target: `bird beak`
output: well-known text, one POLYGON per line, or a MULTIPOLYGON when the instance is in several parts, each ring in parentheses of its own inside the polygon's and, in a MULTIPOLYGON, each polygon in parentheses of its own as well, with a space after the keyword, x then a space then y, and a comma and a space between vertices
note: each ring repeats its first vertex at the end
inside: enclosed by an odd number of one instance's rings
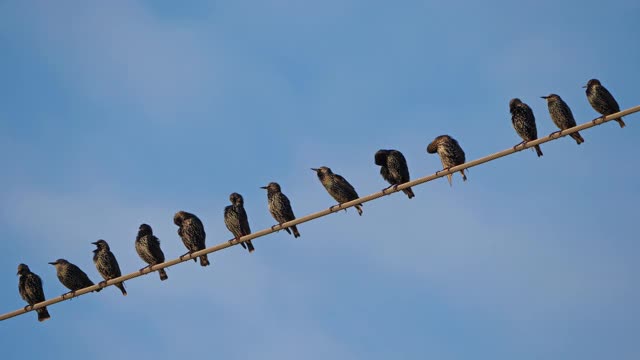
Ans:
POLYGON ((98 242, 93 242, 90 244, 98 245, 98 242))
POLYGON ((582 88, 587 88, 587 85, 583 85, 585 86, 582 86, 582 88))
POLYGON ((54 265, 58 264, 56 263, 58 262, 49 262, 49 264, 54 265))
POLYGON ((549 97, 547 96, 541 96, 542 99, 546 99, 549 97))
POLYGON ((262 189, 267 189, 267 186, 261 186, 263 187, 259 187, 262 189))
POLYGON ((317 172, 320 170, 316 168, 312 168, 310 169, 316 172, 317 172))

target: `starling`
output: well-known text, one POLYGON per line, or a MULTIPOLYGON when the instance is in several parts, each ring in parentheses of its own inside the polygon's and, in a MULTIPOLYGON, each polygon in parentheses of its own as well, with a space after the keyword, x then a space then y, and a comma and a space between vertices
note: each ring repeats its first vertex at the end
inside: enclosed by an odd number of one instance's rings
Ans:
MULTIPOLYGON (((20 276, 18 289, 21 296, 29 305, 25 307, 25 310, 31 306, 41 302, 45 301, 45 298, 42 285, 42 281, 38 275, 30 271, 29 267, 24 264, 19 264, 17 274, 20 276)), ((38 320, 41 322, 51 318, 46 307, 42 307, 35 310, 37 312, 38 320)))
MULTIPOLYGON (((232 205, 226 206, 224 210, 224 221, 227 228, 233 235, 237 242, 243 236, 249 235, 251 232, 248 220, 248 217, 244 208, 243 196, 235 192, 230 195, 229 199, 232 205)), ((255 249, 250 240, 246 242, 246 247, 251 254, 255 249)))
MULTIPOLYGON (((179 226, 178 233, 188 251, 187 255, 194 252, 205 249, 205 243, 206 235, 203 224, 198 217, 193 214, 179 210, 174 216, 174 224, 179 226)), ((200 262, 201 266, 207 266, 210 264, 208 260, 207 254, 205 254, 200 256, 200 262)))
MULTIPOLYGON (((465 163, 465 154, 457 141, 448 135, 442 135, 437 137, 428 145, 427 150, 428 153, 432 154, 437 152, 440 157, 444 170, 450 169, 452 167, 460 165, 465 163)), ((461 172, 463 178, 463 182, 467 180, 464 169, 459 171, 461 172)), ((447 175, 451 187, 452 185, 452 174, 447 175)))
MULTIPOLYGON (((537 139, 537 131, 535 122, 535 118, 531 109, 528 105, 522 102, 519 98, 510 99, 509 105, 512 118, 512 124, 517 133, 523 140, 519 145, 537 139)), ((539 146, 539 145, 535 145, 535 149, 539 158, 543 154, 539 146)))
MULTIPOLYGON (((294 220, 295 218, 290 202, 287 196, 282 193, 279 183, 271 182, 268 185, 260 188, 267 190, 268 204, 269 211, 275 220, 280 224, 294 220)), ((284 229, 287 233, 291 234, 291 229, 293 232, 294 238, 300 237, 300 235, 295 224, 289 228, 284 229)))
MULTIPOLYGON (((85 272, 83 272, 80 268, 64 259, 60 259, 48 263, 56 267, 57 277, 62 284, 70 290, 70 292, 63 294, 63 296, 70 293, 73 295, 76 291, 94 285, 85 272)), ((99 292, 103 288, 99 288, 94 292, 99 292)))
MULTIPOLYGON (((396 188, 401 184, 410 181, 410 177, 406 159, 400 151, 394 150, 382 150, 377 151, 374 158, 375 164, 381 166, 380 173, 384 179, 396 188)), ((410 199, 415 196, 411 188, 407 188, 402 190, 408 197, 410 199)))
MULTIPOLYGON (((310 170, 316 171, 318 178, 329 194, 340 204, 355 200, 359 198, 358 194, 352 185, 348 181, 338 174, 334 174, 330 168, 323 166, 319 168, 313 168, 310 170)), ((361 217, 362 214, 362 204, 356 204, 355 207, 361 217)))
MULTIPOLYGON (((100 275, 104 278, 104 282, 121 276, 121 272, 117 260, 111 251, 107 242, 102 239, 92 243, 97 247, 94 251, 93 261, 100 275)), ((128 295, 122 282, 114 284, 114 285, 119 288, 124 296, 128 295)))
MULTIPOLYGON (((163 252, 160 247, 160 241, 155 235, 154 237, 152 228, 146 224, 141 224, 136 238, 135 245, 136 251, 142 260, 151 266, 165 262, 165 257, 163 252)), ((158 271, 161 281, 165 281, 168 277, 164 269, 159 269, 158 271)))
MULTIPOLYGON (((601 85, 600 81, 596 79, 592 79, 582 88, 586 88, 586 94, 589 102, 595 111, 603 115, 603 117, 612 114, 619 112, 620 110, 619 106, 615 99, 605 87, 601 85)), ((626 127, 622 117, 613 120, 618 122, 621 128, 626 127)))
MULTIPOLYGON (((561 97, 555 94, 550 94, 550 95, 540 97, 547 100, 548 109, 551 117, 554 123, 561 131, 576 126, 576 122, 574 118, 571 110, 565 102, 561 98, 561 97)), ((584 140, 578 131, 569 135, 575 140, 579 146, 584 140)))

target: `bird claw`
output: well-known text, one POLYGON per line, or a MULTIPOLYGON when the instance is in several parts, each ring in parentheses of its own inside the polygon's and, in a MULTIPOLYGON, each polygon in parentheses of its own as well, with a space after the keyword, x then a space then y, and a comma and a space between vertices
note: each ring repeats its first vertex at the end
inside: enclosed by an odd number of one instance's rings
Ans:
POLYGON ((333 208, 341 206, 339 204, 338 205, 334 205, 329 208, 329 211, 332 212, 333 212, 333 208))
POLYGON ((106 286, 107 281, 105 280, 98 283, 98 284, 101 288, 106 286))
POLYGON ((523 141, 519 143, 514 146, 513 149, 516 151, 518 151, 517 147, 521 145, 523 145, 523 150, 524 148, 525 143, 526 145, 526 141, 523 141))
MULTIPOLYGON (((280 225, 281 227, 281 224, 276 224, 272 226, 271 225, 271 230, 274 231, 276 231, 275 229, 276 227, 280 225)), ((278 232, 282 229, 278 229, 280 230, 277 230, 278 232)))
POLYGON ((33 305, 26 305, 24 308, 24 310, 25 312, 29 311, 33 309, 33 305))
POLYGON ((559 135, 555 138, 560 138, 562 135, 562 131, 564 130, 560 130, 558 131, 553 132, 549 135, 550 139, 551 137, 552 139, 555 134, 557 134, 559 135))

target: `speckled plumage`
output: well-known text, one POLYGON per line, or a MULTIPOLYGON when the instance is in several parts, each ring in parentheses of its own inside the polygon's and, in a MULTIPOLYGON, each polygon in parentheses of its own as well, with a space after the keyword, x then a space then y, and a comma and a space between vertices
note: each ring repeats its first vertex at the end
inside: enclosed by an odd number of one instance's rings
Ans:
MULTIPOLYGON (((174 224, 180 228, 177 231, 189 253, 205 249, 206 234, 202 223, 198 217, 193 214, 183 211, 179 211, 174 216, 174 224)), ((208 266, 210 263, 206 254, 199 257, 201 266, 208 266)))
MULTIPOLYGON (((515 98, 510 100, 509 106, 512 117, 512 124, 517 133, 525 142, 532 141, 537 139, 537 131, 534 114, 529 106, 517 98, 515 98)), ((535 145, 535 150, 538 156, 539 157, 543 155, 539 145, 535 145)))
MULTIPOLYGON (((39 276, 31 271, 27 265, 23 264, 19 264, 17 273, 20 277, 18 287, 21 298, 31 306, 38 303, 45 301, 45 296, 43 290, 42 282, 39 276)), ((42 307, 35 310, 37 314, 38 321, 42 322, 50 318, 50 315, 46 307, 42 307)))
MULTIPOLYGON (((377 151, 374 157, 375 164, 381 166, 380 173, 383 178, 384 179, 393 186, 408 182, 410 178, 408 166, 405 158, 401 152, 396 150, 388 150, 382 149, 377 151)), ((408 197, 410 199, 415 196, 411 188, 407 188, 402 190, 408 197)))
MULTIPOLYGON (((110 250, 108 243, 102 239, 92 243, 97 247, 94 251, 93 261, 97 270, 106 282, 107 281, 121 276, 121 271, 118 263, 114 255, 110 250)), ((113 284, 119 288, 123 295, 127 295, 123 282, 113 284)))
MULTIPOLYGON (((136 251, 142 260, 151 266, 152 265, 160 264, 166 260, 163 252, 161 249, 159 239, 153 235, 153 229, 147 224, 141 224, 135 241, 135 247, 136 251)), ((159 269, 158 271, 161 281, 168 279, 165 269, 159 269)))
MULTIPOLYGON (((60 282, 66 287, 71 290, 70 294, 78 290, 94 285, 85 272, 83 272, 80 268, 64 259, 59 259, 54 262, 48 263, 56 267, 57 276, 60 282)), ((101 287, 94 292, 98 292, 102 290, 101 287)))
MULTIPOLYGON (((267 190, 268 206, 269 211, 275 220, 280 224, 294 220, 295 218, 290 202, 287 196, 282 193, 280 185, 274 182, 272 182, 262 188, 267 190)), ((295 239, 300 236, 296 225, 295 225, 285 229, 290 235, 292 230, 295 239)))
MULTIPOLYGON (((248 220, 248 217, 244 208, 243 196, 235 192, 230 195, 229 199, 232 205, 225 207, 224 212, 224 221, 227 228, 233 235, 236 240, 243 236, 249 235, 251 232, 248 220)), ((247 248, 250 253, 254 251, 255 249, 251 241, 246 241, 247 248)))
MULTIPOLYGON (((561 97, 555 94, 551 94, 547 96, 542 96, 543 99, 546 99, 550 116, 555 125, 561 130, 565 130, 577 125, 571 110, 561 97)), ((580 145, 584 140, 578 131, 569 135, 580 145)))
MULTIPOLYGON (((586 94, 589 102, 593 108, 595 110, 599 113, 604 116, 616 113, 620 111, 618 103, 609 91, 596 79, 590 79, 585 87, 586 87, 586 94)), ((621 128, 626 126, 622 118, 615 119, 619 124, 621 128)))
MULTIPOLYGON (((427 147, 427 152, 431 154, 438 153, 444 169, 448 169, 455 166, 460 165, 465 163, 465 153, 457 141, 449 135, 440 135, 433 140, 427 147)), ((464 181, 467 180, 464 170, 460 170, 464 181)), ((450 185, 452 185, 452 174, 447 175, 450 185)))
MULTIPOLYGON (((312 171, 316 171, 318 178, 329 194, 340 204, 358 199, 359 197, 355 189, 348 181, 338 174, 334 174, 330 168, 323 166, 316 169, 312 167, 312 171)), ((357 210, 360 216, 362 215, 362 204, 358 204, 354 206, 357 210)))

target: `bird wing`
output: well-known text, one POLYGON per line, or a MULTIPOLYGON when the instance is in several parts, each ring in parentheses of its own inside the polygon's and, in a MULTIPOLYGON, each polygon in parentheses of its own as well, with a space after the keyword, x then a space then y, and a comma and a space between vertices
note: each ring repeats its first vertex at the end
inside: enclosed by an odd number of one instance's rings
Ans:
POLYGON ((30 303, 36 303, 41 302, 45 300, 43 289, 42 282, 39 276, 35 274, 30 274, 32 275, 27 277, 26 283, 25 292, 30 303))
POLYGON ((620 110, 618 103, 612 95, 605 87, 601 86, 600 88, 601 92, 601 95, 603 99, 606 103, 607 107, 611 107, 613 112, 619 112, 620 110))
POLYGON ((296 218, 293 212, 292 207, 289 200, 287 196, 280 192, 279 196, 282 203, 282 214, 286 221, 290 221, 296 218))
POLYGON ((340 187, 340 188, 344 189, 350 197, 358 198, 359 197, 356 191, 352 185, 345 179, 340 175, 336 174, 334 174, 334 178, 337 184, 338 183, 340 187))
POLYGON ((388 166, 389 170, 394 176, 399 183, 404 183, 409 181, 410 177, 407 163, 405 158, 401 152, 397 151, 393 151, 388 158, 388 166))
POLYGON ((199 249, 203 249, 205 246, 205 242, 206 234, 202 222, 198 218, 194 217, 183 221, 182 231, 182 235, 189 239, 192 242, 197 245, 199 249))
POLYGON ((248 220, 248 217, 244 207, 238 207, 237 211, 239 216, 240 223, 240 227, 243 236, 251 233, 251 231, 248 220))
POLYGON ((159 239, 155 236, 151 235, 148 235, 147 238, 148 238, 149 250, 154 258, 155 259, 160 262, 164 262, 165 261, 165 257, 163 252, 160 247, 160 243, 159 239))

